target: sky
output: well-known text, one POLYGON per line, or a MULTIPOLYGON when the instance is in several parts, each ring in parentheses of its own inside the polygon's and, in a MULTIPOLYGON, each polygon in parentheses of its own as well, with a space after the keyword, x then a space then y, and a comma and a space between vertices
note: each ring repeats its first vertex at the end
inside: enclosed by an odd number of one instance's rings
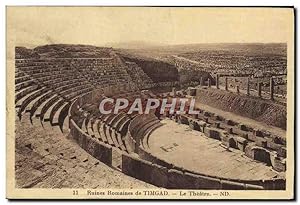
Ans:
POLYGON ((137 7, 132 8, 124 7, 119 7, 115 8, 109 7, 7 7, 7 36, 8 42, 14 42, 15 45, 20 46, 34 47, 40 45, 56 43, 85 44, 101 46, 110 43, 120 42, 141 41, 162 45, 169 44, 216 43, 261 43, 280 42, 284 43, 291 39, 293 34, 293 10, 288 8, 183 8, 147 7, 149 8, 137 7))

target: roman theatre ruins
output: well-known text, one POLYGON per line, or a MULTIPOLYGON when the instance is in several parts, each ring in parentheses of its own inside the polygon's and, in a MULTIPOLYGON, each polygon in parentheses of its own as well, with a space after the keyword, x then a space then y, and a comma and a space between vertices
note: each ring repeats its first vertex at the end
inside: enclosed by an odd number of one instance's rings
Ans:
POLYGON ((24 188, 56 188, 135 188, 139 187, 148 188, 160 187, 170 189, 215 189, 234 190, 255 189, 259 190, 270 189, 285 189, 286 153, 286 106, 283 93, 277 92, 277 77, 272 76, 265 80, 266 84, 251 81, 257 78, 246 78, 239 83, 234 76, 215 74, 202 69, 198 71, 185 69, 185 61, 177 58, 176 62, 132 56, 110 48, 90 46, 57 44, 42 46, 31 49, 16 47, 15 65, 16 157, 15 167, 17 187, 24 188), (99 110, 99 103, 106 98, 146 99, 183 98, 195 99, 197 114, 171 114, 167 109, 162 115, 154 111, 147 114, 140 114, 136 112, 129 114, 124 110, 118 113, 102 114, 99 110))

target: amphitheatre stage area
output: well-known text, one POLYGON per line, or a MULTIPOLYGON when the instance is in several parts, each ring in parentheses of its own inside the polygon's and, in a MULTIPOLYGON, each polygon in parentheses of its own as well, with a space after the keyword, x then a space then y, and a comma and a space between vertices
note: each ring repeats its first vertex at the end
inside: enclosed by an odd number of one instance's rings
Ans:
POLYGON ((175 122, 169 119, 166 119, 161 122, 166 125, 154 131, 153 132, 148 142, 149 148, 148 147, 150 153, 171 163, 192 171, 201 173, 212 176, 217 176, 239 180, 257 180, 270 179, 280 177, 280 171, 279 173, 275 171, 270 167, 256 161, 245 156, 243 152, 237 149, 231 149, 225 146, 222 146, 222 142, 207 137, 202 133, 192 129, 187 125, 179 125, 175 122))
POLYGON ((284 190, 286 186, 286 168, 287 76, 286 44, 205 44, 146 47, 142 48, 102 47, 90 45, 52 44, 28 48, 20 46, 15 47, 15 147, 15 172, 16 188, 133 188, 199 189, 228 190, 284 190), (163 108, 163 103, 155 107, 148 113, 132 110, 117 103, 116 99, 125 99, 132 103, 139 98, 141 105, 151 99, 156 102, 166 102, 171 106, 163 108), (104 112, 100 110, 101 104, 107 104, 109 108, 121 108, 116 112, 104 112), (177 102, 184 98, 189 102, 183 106, 184 110, 179 109, 177 102), (191 109, 195 112, 177 112, 191 109))

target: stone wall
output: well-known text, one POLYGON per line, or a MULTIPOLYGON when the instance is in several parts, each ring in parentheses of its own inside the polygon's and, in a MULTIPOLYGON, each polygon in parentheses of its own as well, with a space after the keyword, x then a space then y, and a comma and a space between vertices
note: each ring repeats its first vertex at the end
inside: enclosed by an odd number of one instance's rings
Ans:
POLYGON ((285 189, 285 180, 280 180, 250 181, 234 181, 226 179, 207 176, 186 171, 174 166, 173 168, 167 168, 148 161, 139 158, 132 155, 124 154, 122 156, 122 172, 127 175, 131 176, 146 182, 157 186, 172 189, 212 189, 235 190, 244 190, 252 189, 256 190, 265 189, 285 189))
POLYGON ((112 165, 112 148, 110 145, 102 143, 98 141, 97 141, 87 134, 82 131, 76 124, 73 120, 70 120, 70 138, 72 139, 79 144, 80 148, 81 147, 94 157, 100 161, 110 166, 112 165))
POLYGON ((211 89, 197 89, 196 97, 196 101, 205 104, 209 105, 212 107, 237 114, 246 117, 259 121, 266 123, 266 124, 282 128, 282 129, 286 129, 286 117, 287 115, 286 106, 272 102, 260 99, 256 97, 243 95, 239 95, 231 92, 227 92, 223 90, 211 89))

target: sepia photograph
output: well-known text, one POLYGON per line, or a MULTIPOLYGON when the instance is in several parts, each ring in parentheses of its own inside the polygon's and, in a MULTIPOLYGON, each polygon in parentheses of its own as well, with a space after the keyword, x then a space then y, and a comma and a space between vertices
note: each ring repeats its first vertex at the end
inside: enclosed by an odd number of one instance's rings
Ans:
POLYGON ((295 170, 294 149, 294 72, 294 7, 140 7, 64 6, 6 6, 6 13, 6 63, 7 175, 7 199, 174 199, 179 200, 216 199, 293 199, 295 170))

